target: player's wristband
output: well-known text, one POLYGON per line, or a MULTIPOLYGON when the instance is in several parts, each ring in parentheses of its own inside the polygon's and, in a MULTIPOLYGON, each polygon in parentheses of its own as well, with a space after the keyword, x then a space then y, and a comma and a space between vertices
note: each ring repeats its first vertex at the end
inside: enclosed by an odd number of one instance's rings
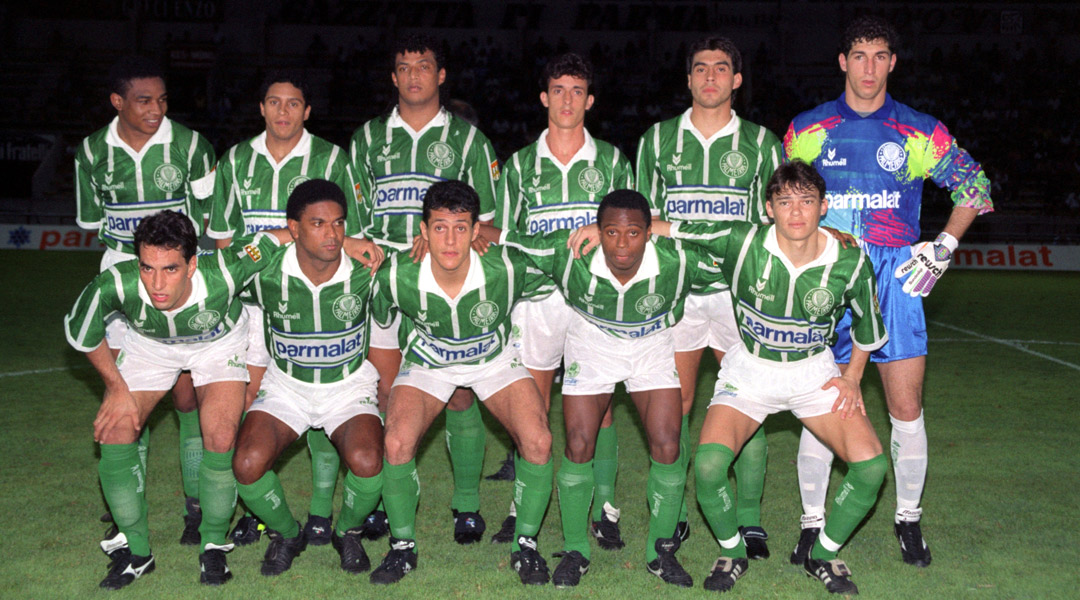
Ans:
POLYGON ((950 260, 952 254, 958 246, 959 242, 954 236, 946 232, 941 232, 934 241, 935 257, 938 261, 950 260))

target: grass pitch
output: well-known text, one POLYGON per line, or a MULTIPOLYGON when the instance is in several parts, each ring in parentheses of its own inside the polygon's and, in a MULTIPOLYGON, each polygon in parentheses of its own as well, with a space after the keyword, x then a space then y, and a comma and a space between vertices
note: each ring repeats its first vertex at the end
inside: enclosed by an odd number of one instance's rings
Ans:
MULTIPOLYGON (((903 565, 891 530, 895 496, 890 472, 878 505, 842 552, 864 596, 883 598, 1075 598, 1080 584, 1080 528, 1076 520, 1080 482, 1080 323, 1075 306, 1080 275, 1070 274, 951 271, 927 301, 931 356, 924 390, 931 456, 922 523, 935 560, 927 570, 903 565)), ((104 509, 97 481, 97 452, 90 430, 103 387, 83 357, 66 346, 61 319, 98 266, 99 254, 5 251, 0 254, 0 317, 6 342, 0 350, 0 462, 0 522, 5 533, 0 596, 11 598, 65 598, 109 595, 97 587, 108 562, 95 544, 105 528, 97 519, 104 509)), ((236 579, 219 590, 199 586, 196 550, 178 545, 183 501, 179 477, 176 420, 167 399, 152 415, 148 487, 151 539, 158 562, 157 571, 117 595, 144 598, 336 598, 349 596, 471 598, 559 597, 564 598, 695 597, 719 549, 692 501, 691 537, 678 554, 698 586, 691 591, 667 587, 643 568, 647 512, 643 496, 648 465, 643 433, 627 397, 619 395, 615 412, 621 458, 617 495, 627 547, 617 553, 594 549, 591 570, 577 589, 523 588, 508 564, 509 546, 484 543, 463 547, 454 544, 448 500, 452 481, 439 419, 428 435, 419 455, 422 495, 418 517, 419 569, 395 586, 374 588, 366 578, 342 574, 331 546, 309 548, 285 575, 271 579, 257 573, 266 542, 233 551, 228 558, 236 579)), ((786 561, 798 535, 799 503, 795 467, 799 425, 790 415, 777 415, 765 424, 770 447, 763 513, 773 558, 753 562, 731 598, 825 598, 824 588, 786 561)), ((278 467, 295 515, 303 521, 310 492, 310 464, 301 442, 283 458, 278 467)), ((504 517, 512 488, 508 482, 482 482, 482 512, 492 533, 504 517)), ((877 373, 871 368, 863 384, 869 413, 886 448, 889 440, 888 418, 877 373)), ((539 538, 545 555, 561 549, 560 518, 554 497, 539 538)), ((717 367, 709 358, 699 380, 699 400, 691 424, 696 439, 717 367)), ((488 417, 489 428, 486 474, 494 470, 507 451, 507 437, 488 417)), ((556 393, 551 414, 557 464, 563 447, 561 402, 556 393)), ((385 539, 365 545, 376 565, 386 550, 385 539)), ((834 488, 844 468, 836 465, 834 488)), ((693 498, 693 477, 686 491, 693 498)))

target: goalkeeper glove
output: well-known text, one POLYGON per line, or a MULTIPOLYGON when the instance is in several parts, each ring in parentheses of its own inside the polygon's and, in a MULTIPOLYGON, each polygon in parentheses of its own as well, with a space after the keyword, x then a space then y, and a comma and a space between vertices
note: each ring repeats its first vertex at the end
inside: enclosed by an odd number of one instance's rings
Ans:
POLYGON ((910 274, 902 288, 904 292, 909 294, 913 297, 927 296, 949 266, 952 254, 958 245, 958 240, 950 234, 942 232, 933 243, 924 242, 911 247, 912 258, 898 267, 894 272, 895 278, 902 279, 906 275, 910 274))

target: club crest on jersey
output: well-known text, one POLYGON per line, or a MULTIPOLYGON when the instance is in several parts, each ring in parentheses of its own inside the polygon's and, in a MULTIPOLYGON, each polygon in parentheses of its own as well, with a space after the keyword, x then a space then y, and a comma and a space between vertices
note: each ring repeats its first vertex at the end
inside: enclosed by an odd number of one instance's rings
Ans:
POLYGON ((204 310, 196 314, 189 319, 187 324, 190 329, 204 332, 207 332, 214 328, 220 321, 220 315, 217 311, 211 310, 204 310))
POLYGON ((596 194, 602 191, 605 183, 603 173, 598 169, 592 166, 588 166, 580 172, 578 179, 578 183, 581 188, 588 193, 592 194, 596 194))
POLYGON ((738 151, 733 150, 725 153, 721 156, 720 163, 720 169, 728 178, 739 178, 746 174, 749 168, 749 162, 745 155, 738 151))
POLYGON ((496 321, 500 313, 500 309, 496 303, 491 301, 482 301, 473 306, 469 313, 470 320, 476 327, 488 327, 496 321))
POLYGON ((158 166, 154 172, 154 181, 158 188, 167 193, 173 192, 180 188, 183 182, 183 176, 181 170, 176 166, 170 163, 165 163, 158 166))
POLYGON ((664 304, 666 299, 662 295, 653 293, 641 297, 635 304, 635 308, 641 315, 650 315, 659 311, 664 304))
POLYGON ((291 195, 295 188, 306 181, 310 180, 311 178, 303 175, 299 175, 291 179, 287 187, 287 195, 291 195))
POLYGON ((429 145, 426 152, 426 156, 429 162, 438 169, 445 169, 451 166, 455 159, 455 154, 452 148, 444 142, 440 141, 435 141, 429 145))
POLYGON ((500 171, 499 166, 497 158, 496 160, 491 162, 489 166, 491 171, 492 181, 497 182, 500 178, 500 171))
POLYGON ((334 317, 342 321, 353 321, 361 313, 362 307, 361 299, 356 294, 344 294, 335 300, 332 306, 334 317))
POLYGON ((816 287, 807 292, 803 299, 803 307, 809 314, 815 317, 820 317, 830 312, 834 306, 835 302, 835 296, 831 291, 823 287, 816 287))
POLYGON ((252 262, 259 262, 262 258, 260 249, 257 246, 250 244, 244 246, 244 252, 251 258, 252 262))
POLYGON ((881 145, 878 149, 876 154, 877 162, 882 169, 888 172, 894 172, 901 168, 906 158, 906 152, 899 144, 889 141, 881 145))

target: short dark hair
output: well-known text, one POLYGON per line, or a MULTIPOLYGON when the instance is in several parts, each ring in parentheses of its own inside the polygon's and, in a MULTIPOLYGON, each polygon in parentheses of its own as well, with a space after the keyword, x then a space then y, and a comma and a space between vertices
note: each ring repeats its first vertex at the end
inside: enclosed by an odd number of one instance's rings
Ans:
POLYGON ((478 193, 466 183, 456 180, 447 180, 436 183, 429 187, 423 199, 422 218, 423 222, 428 223, 432 210, 445 210, 455 213, 467 212, 471 214, 473 225, 479 220, 480 200, 478 193))
POLYGON ((771 202, 776 193, 786 189, 805 191, 813 188, 820 198, 824 200, 826 189, 825 181, 813 166, 801 160, 796 159, 780 165, 768 181, 766 187, 766 199, 771 202))
POLYGON ((899 36, 897 32, 885 18, 875 15, 862 15, 849 22, 842 34, 839 46, 839 53, 846 56, 855 44, 862 42, 884 41, 891 54, 895 54, 899 47, 899 36))
POLYGON ((311 87, 304 73, 299 71, 275 70, 268 73, 264 78, 260 87, 259 95, 259 99, 260 104, 264 102, 271 86, 278 83, 288 83, 294 86, 301 92, 305 105, 311 105, 311 87))
POLYGON ((296 186, 287 200, 286 213, 286 219, 299 221, 307 207, 318 202, 329 201, 336 203, 342 208, 344 214, 348 215, 348 208, 344 192, 338 185, 324 179, 311 179, 296 186))
POLYGON ((646 228, 651 227, 651 209, 647 199, 640 193, 634 190, 626 189, 620 189, 607 194, 602 200, 597 210, 597 224, 602 223, 604 213, 609 209, 618 209, 637 210, 641 212, 643 216, 646 228))
POLYGON ((687 51, 686 58, 686 71, 688 75, 692 72, 695 55, 700 52, 710 50, 716 50, 724 52, 730 57, 732 69, 734 74, 741 74, 742 66, 742 58, 741 53, 733 41, 726 37, 718 36, 713 36, 701 39, 691 44, 687 51))
POLYGON ((543 69, 540 83, 542 91, 546 91, 552 80, 567 75, 585 80, 587 85, 587 91, 591 93, 593 84, 593 69, 589 61, 575 53, 565 53, 548 61, 543 69))
POLYGON ((191 220, 187 215, 171 210, 163 210, 153 215, 143 218, 135 229, 134 236, 134 244, 136 255, 140 254, 141 247, 145 245, 180 250, 185 260, 189 260, 196 254, 198 247, 198 238, 191 220))
POLYGON ((436 65, 436 69, 443 68, 444 58, 435 39, 429 35, 425 34, 410 34, 398 40, 394 43, 390 57, 391 61, 391 70, 396 72, 396 59, 397 55, 412 52, 421 54, 429 50, 433 53, 436 65))
POLYGON ((132 80, 139 79, 159 78, 164 82, 165 78, 163 71, 158 63, 144 56, 138 55, 128 55, 121 58, 112 65, 108 73, 108 80, 109 92, 124 96, 131 87, 132 80))

